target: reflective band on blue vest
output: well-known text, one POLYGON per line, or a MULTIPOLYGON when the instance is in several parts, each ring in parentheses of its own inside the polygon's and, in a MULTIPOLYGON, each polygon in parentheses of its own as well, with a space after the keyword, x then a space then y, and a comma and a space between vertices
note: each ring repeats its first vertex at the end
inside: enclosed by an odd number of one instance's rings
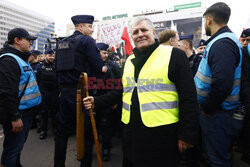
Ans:
MULTIPOLYGON (((26 89, 28 89, 29 88, 37 85, 37 82, 35 81, 31 81, 33 82, 28 83, 26 89)), ((23 90, 25 86, 25 84, 19 86, 19 90, 23 90)))
POLYGON ((234 95, 232 96, 228 96, 225 100, 225 101, 230 102, 235 102, 239 101, 240 97, 240 95, 234 95))
POLYGON ((201 72, 197 71, 196 75, 194 75, 205 83, 210 84, 212 83, 212 79, 209 77, 202 74, 201 72))
POLYGON ((142 112, 154 110, 166 109, 170 109, 177 108, 178 106, 178 102, 176 101, 172 101, 174 102, 156 102, 143 104, 141 105, 142 109, 142 112))
POLYGON ((234 81, 233 86, 233 87, 236 86, 241 86, 241 79, 238 79, 234 81))
POLYGON ((40 92, 35 92, 37 93, 27 95, 22 97, 21 100, 21 102, 33 99, 41 96, 40 92))
POLYGON ((203 97, 204 97, 208 96, 208 92, 204 91, 200 89, 196 88, 197 94, 203 97))

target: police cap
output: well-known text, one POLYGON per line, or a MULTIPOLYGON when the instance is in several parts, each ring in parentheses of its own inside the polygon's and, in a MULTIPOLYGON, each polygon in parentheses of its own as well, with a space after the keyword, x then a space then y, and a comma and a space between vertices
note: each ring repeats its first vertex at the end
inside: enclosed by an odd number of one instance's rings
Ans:
POLYGON ((181 35, 179 36, 179 40, 187 39, 192 40, 193 40, 194 35, 192 34, 188 34, 190 35, 181 35))
POLYGON ((201 39, 199 43, 198 47, 206 45, 206 41, 203 39, 201 39))
POLYGON ((99 50, 105 50, 106 51, 109 47, 110 46, 104 43, 97 43, 96 46, 97 46, 99 50))
POLYGON ((29 40, 35 40, 38 38, 34 36, 32 36, 24 29, 22 28, 15 28, 11 30, 8 32, 8 40, 12 40, 17 37, 20 38, 25 38, 29 40))
POLYGON ((37 55, 41 55, 42 53, 38 50, 31 50, 31 52, 30 50, 31 54, 37 55))
POLYGON ((76 25, 82 23, 86 23, 93 24, 94 18, 94 16, 90 15, 74 15, 76 16, 72 16, 71 19, 74 25, 76 25))
POLYGON ((48 48, 45 50, 45 54, 53 54, 54 52, 52 49, 48 48))
POLYGON ((249 37, 250 35, 250 28, 244 30, 243 31, 240 37, 243 38, 249 37))

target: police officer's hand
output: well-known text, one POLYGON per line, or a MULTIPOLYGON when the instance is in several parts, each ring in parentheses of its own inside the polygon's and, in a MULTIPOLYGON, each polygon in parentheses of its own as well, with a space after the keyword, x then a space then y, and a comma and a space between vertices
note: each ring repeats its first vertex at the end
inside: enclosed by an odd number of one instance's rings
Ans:
POLYGON ((17 133, 22 131, 23 129, 23 123, 21 119, 19 118, 18 120, 10 122, 12 123, 12 132, 17 133))
POLYGON ((87 110, 91 108, 94 109, 94 97, 90 96, 87 97, 83 99, 84 106, 87 110))
POLYGON ((178 140, 178 145, 180 152, 182 152, 189 148, 195 147, 194 146, 194 145, 186 142, 182 140, 178 140))
POLYGON ((102 67, 102 72, 106 73, 108 69, 108 67, 106 65, 102 67))

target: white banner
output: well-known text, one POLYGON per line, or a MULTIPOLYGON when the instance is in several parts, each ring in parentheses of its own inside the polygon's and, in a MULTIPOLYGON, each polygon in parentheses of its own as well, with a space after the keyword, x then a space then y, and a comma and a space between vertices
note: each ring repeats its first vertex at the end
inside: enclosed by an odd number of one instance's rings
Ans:
POLYGON ((103 25, 99 25, 99 33, 100 31, 98 38, 98 42, 103 42, 111 46, 115 46, 116 44, 120 44, 122 41, 121 37, 122 35, 125 24, 125 22, 123 21, 119 22, 114 22, 109 24, 103 25))

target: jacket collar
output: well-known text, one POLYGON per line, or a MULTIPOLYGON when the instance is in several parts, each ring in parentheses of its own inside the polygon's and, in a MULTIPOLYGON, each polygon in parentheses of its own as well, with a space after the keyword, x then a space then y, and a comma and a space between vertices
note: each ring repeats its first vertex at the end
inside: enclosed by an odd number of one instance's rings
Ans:
POLYGON ((221 34, 225 32, 232 32, 229 28, 228 26, 225 26, 221 28, 214 34, 206 41, 206 45, 216 37, 221 34))
POLYGON ((18 56, 22 59, 27 62, 29 57, 31 53, 29 52, 23 52, 19 50, 13 46, 9 44, 6 42, 3 47, 0 51, 0 55, 7 53, 12 53, 18 56))

